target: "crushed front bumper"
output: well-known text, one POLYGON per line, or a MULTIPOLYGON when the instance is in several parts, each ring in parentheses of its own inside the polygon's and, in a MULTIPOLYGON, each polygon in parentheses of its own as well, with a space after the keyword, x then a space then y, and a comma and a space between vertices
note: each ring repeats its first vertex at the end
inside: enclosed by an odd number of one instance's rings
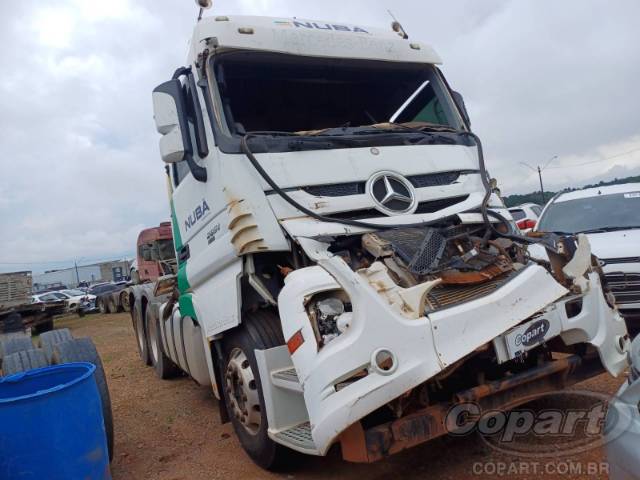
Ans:
MULTIPOLYGON (((305 340, 292 357, 304 395, 314 442, 320 454, 324 454, 343 431, 366 415, 428 380, 441 371, 535 314, 546 310, 560 316, 564 308, 563 302, 555 303, 567 296, 568 291, 554 280, 547 270, 537 265, 530 265, 510 281, 489 295, 415 319, 410 319, 394 310, 383 295, 347 265, 340 257, 331 255, 317 242, 307 244, 305 250, 314 252, 318 265, 298 270, 288 276, 278 300, 284 336, 287 340, 300 331, 305 340), (349 329, 319 350, 305 306, 306 299, 318 292, 343 289, 351 299, 353 314, 349 329), (393 368, 384 371, 376 366, 375 357, 380 350, 390 351, 394 358, 393 368), (341 389, 342 382, 356 376, 360 378, 341 389)), ((561 317, 561 335, 566 344, 591 343, 597 350, 603 365, 613 375, 619 374, 627 365, 626 327, 620 315, 606 304, 597 275, 590 274, 581 312, 571 318, 561 317)))

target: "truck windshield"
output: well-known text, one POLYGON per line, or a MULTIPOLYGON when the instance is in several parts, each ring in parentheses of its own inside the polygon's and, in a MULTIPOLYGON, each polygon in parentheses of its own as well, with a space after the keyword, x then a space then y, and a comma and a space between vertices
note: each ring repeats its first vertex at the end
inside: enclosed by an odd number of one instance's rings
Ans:
POLYGON ((594 196, 561 202, 554 202, 547 208, 539 222, 538 230, 543 231, 572 233, 609 231, 636 228, 640 228, 640 192, 594 196))
POLYGON ((157 260, 171 260, 175 258, 175 254, 173 242, 171 239, 164 239, 162 240, 158 240, 156 244, 155 256, 157 256, 157 260))
POLYGON ((461 126, 449 93, 434 67, 423 64, 407 64, 390 62, 301 57, 260 52, 233 52, 216 59, 216 76, 222 103, 229 128, 233 131, 240 126, 247 131, 274 131, 307 134, 327 129, 360 127, 379 124, 415 122, 458 130, 461 126))

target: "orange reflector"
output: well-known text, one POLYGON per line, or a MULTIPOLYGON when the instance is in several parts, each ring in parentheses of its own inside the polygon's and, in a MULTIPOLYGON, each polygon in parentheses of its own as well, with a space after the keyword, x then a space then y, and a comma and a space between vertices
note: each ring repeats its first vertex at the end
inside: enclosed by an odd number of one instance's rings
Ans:
POLYGON ((297 332, 287 341, 287 346, 290 353, 291 354, 295 353, 300 346, 304 343, 304 339, 301 330, 297 332))

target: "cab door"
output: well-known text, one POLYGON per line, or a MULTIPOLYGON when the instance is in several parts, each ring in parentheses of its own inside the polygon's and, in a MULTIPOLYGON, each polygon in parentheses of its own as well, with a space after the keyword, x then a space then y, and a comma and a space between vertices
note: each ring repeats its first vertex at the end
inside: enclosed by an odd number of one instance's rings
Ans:
POLYGON ((171 203, 174 243, 179 265, 195 255, 202 254, 207 247, 206 239, 212 237, 211 230, 220 229, 221 217, 225 211, 226 203, 222 193, 222 186, 218 175, 217 152, 214 148, 209 149, 209 144, 213 144, 213 138, 210 130, 205 129, 205 114, 193 74, 188 70, 182 78, 187 117, 187 128, 193 150, 190 156, 169 166, 171 182, 171 203))

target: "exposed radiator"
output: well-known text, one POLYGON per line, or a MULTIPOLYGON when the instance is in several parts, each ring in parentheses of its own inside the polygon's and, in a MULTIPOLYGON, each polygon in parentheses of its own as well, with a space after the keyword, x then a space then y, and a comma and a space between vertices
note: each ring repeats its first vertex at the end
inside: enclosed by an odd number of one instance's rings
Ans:
POLYGON ((504 285, 514 278, 519 273, 514 271, 495 278, 484 283, 473 285, 443 285, 436 287, 430 291, 427 297, 427 303, 426 314, 454 306, 459 304, 471 301, 490 294, 504 285))

